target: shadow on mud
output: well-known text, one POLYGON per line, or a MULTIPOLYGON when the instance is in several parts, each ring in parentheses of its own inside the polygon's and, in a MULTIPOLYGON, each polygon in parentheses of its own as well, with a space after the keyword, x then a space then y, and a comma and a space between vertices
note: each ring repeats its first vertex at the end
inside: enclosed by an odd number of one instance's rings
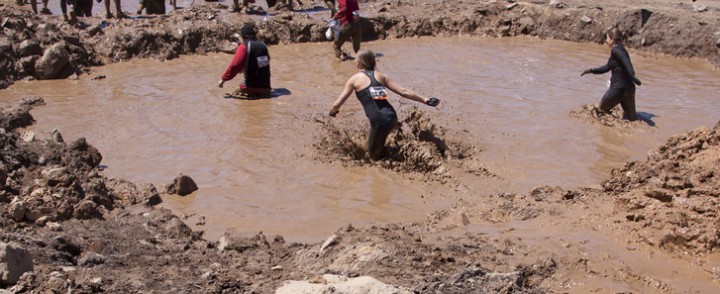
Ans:
POLYGON ((401 112, 398 126, 392 131, 387 140, 385 154, 381 160, 370 160, 367 150, 367 135, 370 130, 366 120, 362 123, 342 124, 331 121, 324 122, 324 133, 315 147, 322 155, 321 160, 330 162, 340 160, 345 164, 358 165, 376 165, 400 172, 413 172, 443 176, 447 170, 444 166, 449 160, 460 160, 468 158, 478 151, 470 144, 448 140, 444 130, 431 122, 424 111, 420 111, 416 106, 401 112))

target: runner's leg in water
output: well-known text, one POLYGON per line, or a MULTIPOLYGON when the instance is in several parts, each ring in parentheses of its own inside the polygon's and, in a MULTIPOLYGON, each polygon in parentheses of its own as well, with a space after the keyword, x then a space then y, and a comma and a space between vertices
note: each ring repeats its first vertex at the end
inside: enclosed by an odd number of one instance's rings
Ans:
POLYGON ((368 138, 368 149, 369 157, 373 160, 377 160, 383 157, 385 152, 385 143, 388 136, 397 124, 397 117, 392 117, 394 118, 389 118, 375 126, 371 126, 368 138))
POLYGON ((635 109, 635 87, 628 87, 626 88, 609 88, 604 95, 598 107, 605 113, 610 113, 613 108, 620 103, 627 119, 633 121, 637 119, 635 109))
POLYGON ((623 97, 620 103, 623 110, 625 118, 631 121, 637 120, 637 117, 635 105, 635 97, 636 87, 627 87, 623 93, 623 97))
POLYGON ((602 98, 598 107, 605 113, 610 113, 613 108, 620 103, 624 89, 609 88, 606 92, 602 98))

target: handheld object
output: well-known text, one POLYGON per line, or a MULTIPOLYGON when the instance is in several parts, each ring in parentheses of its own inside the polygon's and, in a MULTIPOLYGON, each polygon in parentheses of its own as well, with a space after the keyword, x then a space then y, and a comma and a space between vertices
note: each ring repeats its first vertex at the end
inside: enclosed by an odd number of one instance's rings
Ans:
POLYGON ((428 99, 426 103, 428 106, 435 107, 440 103, 440 99, 439 99, 435 97, 432 97, 428 99))

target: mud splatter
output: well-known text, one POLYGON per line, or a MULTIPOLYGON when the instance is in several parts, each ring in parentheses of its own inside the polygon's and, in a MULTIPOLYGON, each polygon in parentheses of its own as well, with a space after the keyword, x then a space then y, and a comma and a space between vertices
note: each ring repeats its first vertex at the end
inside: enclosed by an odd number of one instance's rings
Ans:
POLYGON ((569 115, 587 122, 611 127, 632 128, 638 128, 646 125, 653 126, 656 124, 650 119, 652 115, 644 114, 638 114, 638 119, 635 121, 625 120, 623 111, 619 106, 613 108, 609 113, 602 111, 597 105, 589 104, 587 105, 583 105, 581 109, 570 111, 569 115))
POLYGON ((366 123, 341 126, 331 121, 324 123, 325 132, 318 141, 315 146, 323 156, 319 159, 326 161, 334 161, 339 160, 356 165, 376 165, 399 172, 410 173, 419 173, 439 175, 446 175, 445 163, 450 160, 460 160, 471 157, 474 153, 478 152, 477 148, 469 144, 449 140, 445 138, 446 131, 431 122, 427 114, 416 107, 401 112, 398 125, 389 136, 386 142, 386 153, 382 160, 373 161, 369 158, 367 150, 367 139, 368 127, 366 123))

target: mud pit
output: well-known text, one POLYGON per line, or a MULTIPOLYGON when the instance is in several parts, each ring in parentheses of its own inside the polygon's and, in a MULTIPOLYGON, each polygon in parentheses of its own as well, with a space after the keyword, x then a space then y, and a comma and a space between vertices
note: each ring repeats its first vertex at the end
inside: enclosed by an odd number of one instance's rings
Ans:
MULTIPOLYGON (((330 283, 319 274, 371 275, 400 288, 420 293, 511 292, 714 292, 717 287, 717 216, 714 212, 718 172, 717 127, 666 138, 700 125, 716 124, 717 72, 700 62, 630 52, 644 84, 638 91, 638 110, 650 114, 655 126, 608 127, 567 116, 568 112, 600 99, 607 77, 575 78, 584 67, 602 64, 607 58, 607 48, 533 39, 493 39, 460 37, 372 42, 364 45, 384 54, 379 67, 410 88, 454 102, 439 110, 420 109, 446 141, 477 148, 466 157, 443 161, 445 182, 428 181, 424 173, 406 173, 392 165, 357 165, 319 160, 315 145, 326 132, 319 123, 347 77, 354 71, 349 63, 332 63, 327 44, 271 47, 274 87, 288 89, 291 94, 260 101, 223 100, 212 84, 222 70, 231 56, 185 57, 170 62, 138 61, 100 68, 76 81, 20 82, 0 94, 7 103, 21 96, 44 96, 48 105, 34 107, 36 140, 25 141, 29 133, 15 125, 3 125, 6 151, 3 163, 15 160, 4 180, 1 209, 14 212, 2 216, 2 240, 26 246, 37 260, 34 274, 24 276, 12 292, 74 289, 79 292, 150 290, 178 292, 272 292, 286 280, 308 280, 318 284, 330 283), (168 210, 146 207, 159 196, 152 185, 138 185, 105 176, 128 178, 137 183, 167 183, 180 172, 192 175, 202 188, 186 199, 163 195, 164 204, 182 217, 173 216, 168 210), (612 173, 628 160, 644 159, 647 151, 665 143, 646 162, 632 163, 612 173), (326 244, 298 244, 291 241, 321 241, 334 230, 336 235, 326 244), (213 241, 229 226, 244 233, 225 236, 221 242, 213 241), (22 216, 14 195, 30 203, 22 216), (99 155, 86 141, 102 152, 103 171, 95 169, 99 155), (51 129, 58 128, 65 139, 60 143, 51 129), (191 231, 181 220, 206 234, 191 231), (40 220, 37 208, 50 217, 40 220), (405 48, 419 48, 411 56, 405 48), (428 85, 427 80, 449 82, 428 85), (89 79, 103 74, 107 79, 89 79)), ((360 136, 366 121, 358 104, 349 102, 335 123, 360 136)), ((402 106, 400 114, 412 116, 415 110, 402 106)))
POLYGON ((355 145, 364 148, 368 122, 354 97, 334 120, 327 118, 325 113, 354 69, 351 62, 334 63, 328 43, 269 47, 273 60, 273 86, 291 93, 271 99, 251 101, 221 99, 224 90, 212 86, 232 56, 185 57, 171 61, 135 61, 103 67, 76 81, 20 82, 0 93, 8 102, 19 96, 43 96, 49 105, 35 108, 34 115, 44 118, 31 127, 41 133, 57 128, 70 139, 82 136, 104 153, 105 174, 162 187, 180 173, 191 175, 202 189, 187 198, 168 196, 165 205, 191 217, 187 220, 192 226, 204 215, 207 225, 201 228, 214 240, 228 227, 282 234, 287 240, 306 241, 322 239, 340 223, 364 224, 415 220, 469 193, 522 192, 540 185, 562 185, 566 188, 597 184, 626 161, 643 158, 646 152, 672 135, 699 125, 711 125, 717 106, 713 99, 719 74, 703 63, 667 57, 660 59, 633 54, 634 65, 652 87, 638 87, 638 110, 654 119, 655 127, 641 124, 628 128, 605 128, 567 116, 583 104, 599 102, 609 76, 579 76, 580 69, 605 63, 608 53, 605 47, 531 39, 427 38, 366 43, 366 47, 382 53, 378 66, 405 86, 448 102, 440 109, 434 109, 392 96, 401 118, 408 118, 416 105, 426 121, 451 148, 439 171, 439 156, 426 157, 424 163, 433 163, 409 175, 392 170, 413 171, 416 167, 381 163, 374 167, 351 165, 315 148, 329 133, 321 122, 329 122, 356 137, 355 145), (553 61, 563 59, 567 66, 557 67, 553 61), (421 48, 411 55, 406 54, 406 48, 421 48), (436 183, 447 181, 453 191, 436 183), (443 63, 435 62, 441 51, 443 63), (292 214, 294 210, 306 212, 301 215, 292 214), (90 79, 101 74, 106 79, 90 79))

